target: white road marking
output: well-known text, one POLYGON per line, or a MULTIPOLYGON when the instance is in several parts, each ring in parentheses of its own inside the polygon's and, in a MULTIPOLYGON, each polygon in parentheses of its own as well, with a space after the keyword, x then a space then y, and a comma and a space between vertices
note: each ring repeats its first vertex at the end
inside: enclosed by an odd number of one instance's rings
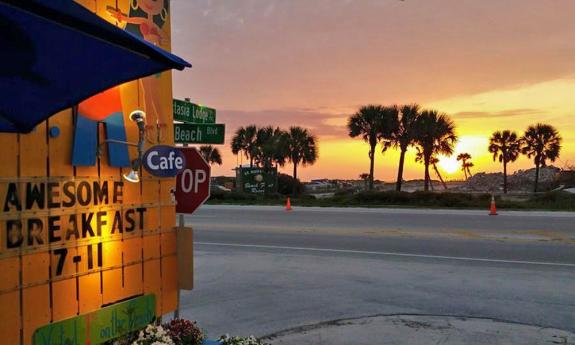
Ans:
POLYGON ((366 251, 353 250, 333 249, 306 247, 278 246, 272 245, 237 244, 231 243, 207 242, 193 242, 197 245, 211 246, 232 247, 267 249, 273 249, 318 252, 335 253, 358 254, 388 256, 405 257, 422 258, 478 262, 500 263, 509 264, 536 265, 548 266, 567 267, 575 268, 575 264, 563 263, 544 262, 528 261, 508 260, 493 259, 447 256, 433 255, 413 254, 390 252, 366 251))

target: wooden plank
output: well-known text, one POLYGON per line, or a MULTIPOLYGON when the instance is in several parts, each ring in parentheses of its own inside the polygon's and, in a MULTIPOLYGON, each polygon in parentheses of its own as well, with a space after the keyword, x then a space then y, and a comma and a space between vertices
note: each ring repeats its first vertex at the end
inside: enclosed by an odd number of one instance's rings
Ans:
POLYGON ((118 20, 111 16, 110 12, 108 11, 108 7, 114 8, 115 9, 116 8, 117 0, 98 0, 96 4, 96 14, 102 18, 106 20, 112 24, 115 25, 119 24, 118 20))
POLYGON ((77 315, 79 307, 78 306, 77 294, 76 286, 77 282, 75 278, 70 279, 54 282, 52 285, 52 299, 53 303, 52 316, 52 322, 63 320, 77 315))
POLYGON ((51 278, 62 279, 74 276, 77 271, 77 265, 74 261, 74 257, 78 256, 80 258, 85 260, 85 257, 79 256, 76 248, 58 248, 52 250, 50 255, 51 263, 51 278))
MULTIPOLYGON (((100 178, 109 178, 115 176, 120 176, 120 169, 116 168, 110 167, 108 163, 109 159, 109 154, 108 145, 104 144, 105 145, 99 145, 101 155, 98 158, 98 162, 100 169, 100 178)), ((101 123, 98 127, 98 134, 100 139, 100 143, 106 139, 105 128, 101 123)))
POLYGON ((144 288, 142 272, 142 263, 138 263, 140 264, 135 264, 124 267, 124 275, 123 279, 124 283, 123 294, 123 298, 127 298, 143 294, 144 292, 144 288))
MULTIPOLYGON (((45 186, 48 178, 44 177, 46 171, 40 171, 38 178, 36 178, 27 182, 18 182, 17 185, 18 192, 20 199, 22 210, 28 212, 28 215, 31 212, 43 211, 47 208, 46 199, 46 195, 43 195, 42 189, 46 187, 45 186), (27 199, 31 200, 31 205, 27 205, 27 199), (31 195, 38 196, 35 198, 27 198, 31 195)), ((27 224, 24 224, 25 229, 27 224)), ((44 230, 44 235, 46 232, 44 230)))
POLYGON ((71 157, 73 138, 73 117, 71 109, 68 109, 57 114, 49 118, 48 123, 48 128, 49 134, 48 138, 49 154, 49 176, 72 176, 74 172, 73 166, 71 164, 72 157, 71 157), (57 136, 53 136, 57 133, 57 136))
POLYGON ((123 261, 124 265, 127 265, 138 262, 142 262, 143 241, 141 237, 137 237, 125 240, 124 239, 123 250, 124 254, 123 261))
POLYGON ((160 183, 160 201, 163 205, 170 204, 174 204, 175 206, 175 197, 173 193, 171 192, 174 191, 175 193, 176 185, 176 180, 175 178, 172 178, 168 179, 162 179, 160 183))
POLYGON ((176 231, 173 231, 169 232, 165 232, 161 233, 161 250, 162 256, 164 256, 175 255, 177 250, 177 244, 176 231))
POLYGON ((20 344, 21 317, 20 316, 20 291, 15 291, 10 293, 0 294, 0 313, 2 316, 0 320, 0 332, 3 344, 20 344))
POLYGON ((0 136, 0 147, 2 147, 2 157, 3 161, 9 164, 0 164, 0 177, 12 177, 17 176, 18 172, 18 160, 19 146, 18 135, 12 134, 2 133, 0 136))
POLYGON ((96 8, 96 0, 74 0, 78 3, 82 5, 88 9, 93 12, 95 12, 96 8))
POLYGON ((32 343, 33 334, 36 329, 49 323, 51 319, 50 298, 50 289, 48 284, 38 286, 25 289, 22 290, 23 309, 23 345, 31 345, 32 343))
POLYGON ((160 235, 152 235, 150 236, 145 236, 143 239, 143 256, 144 260, 146 260, 154 258, 158 258, 161 256, 160 247, 160 235))
POLYGON ((162 302, 161 295, 162 289, 161 266, 160 259, 156 260, 144 261, 144 274, 143 278, 144 284, 144 294, 154 294, 156 297, 156 315, 161 317, 162 313, 162 302))
POLYGON ((24 286, 31 284, 35 284, 46 283, 49 279, 49 275, 50 257, 49 252, 40 252, 42 253, 37 253, 25 255, 22 256, 22 282, 24 286))
MULTIPOLYGON (((89 244, 83 245, 79 245, 76 250, 77 250, 77 254, 81 259, 76 265, 78 274, 88 273, 87 272, 100 270, 102 267, 99 266, 98 257, 98 248, 99 242, 94 242, 89 244)), ((104 262, 106 257, 103 253, 102 258, 104 262)), ((71 256, 69 259, 70 260, 74 259, 71 256)), ((102 253, 104 250, 102 247, 102 253)))
POLYGON ((161 223, 161 229, 162 231, 166 230, 170 230, 175 227, 176 223, 176 213, 175 206, 162 206, 161 209, 160 219, 161 223))
POLYGON ((19 153, 20 169, 20 177, 46 176, 47 170, 48 144, 47 146, 47 126, 46 122, 41 122, 30 134, 20 134, 20 149, 19 153))
POLYGON ((103 304, 109 304, 115 302, 124 298, 123 293, 123 285, 122 278, 123 280, 122 272, 122 268, 119 268, 102 272, 103 296, 103 304))
POLYGON ((152 179, 148 178, 143 180, 143 184, 142 201, 144 204, 157 203, 160 197, 160 183, 158 179, 152 179))
POLYGON ((173 311, 177 309, 178 301, 178 282, 177 275, 178 277, 177 268, 177 258, 174 254, 174 256, 163 257, 161 260, 162 277, 161 282, 162 280, 162 313, 165 314, 173 311))
MULTIPOLYGON (((19 284, 20 261, 19 257, 9 257, 11 258, 0 259, 0 270, 2 279, 0 279, 0 291, 4 291, 8 290, 17 289, 19 284)), ((3 309, 2 303, 0 305, 3 309)), ((1 315, 5 313, 0 312, 1 315)))
POLYGON ((106 242, 102 243, 103 251, 102 255, 103 263, 102 269, 114 267, 122 267, 122 253, 123 245, 122 241, 112 241, 110 242, 106 242))
POLYGON ((3 217, 20 218, 20 211, 25 207, 23 197, 22 190, 22 186, 19 182, 15 182, 17 178, 14 178, 14 181, 0 181, 0 191, 2 198, 2 213, 0 213, 3 217), (10 191, 11 197, 7 201, 8 191, 10 191), (8 207, 6 211, 4 211, 4 207, 8 207), (20 207, 20 210, 17 208, 20 207))
MULTIPOLYGON (((120 91, 122 99, 122 108, 124 116, 124 119, 127 141, 136 143, 139 139, 138 129, 135 123, 132 122, 129 118, 129 114, 133 111, 139 109, 144 110, 140 105, 138 93, 138 81, 133 81, 133 82, 122 84, 120 87, 120 91)), ((132 184, 124 194, 130 196, 125 198, 129 203, 141 203, 140 188, 140 184, 129 183, 125 183, 125 189, 127 184, 132 184)), ((129 146, 129 156, 132 161, 137 157, 137 147, 129 146)), ((122 168, 121 170, 122 174, 126 174, 130 172, 132 168, 122 168)))
MULTIPOLYGON (((124 196, 123 205, 125 206, 136 205, 140 205, 141 203, 140 183, 134 183, 125 181, 124 185, 123 186, 123 192, 124 196)), ((122 171, 126 171, 123 168, 122 171)))
POLYGON ((160 93, 161 107, 163 115, 164 121, 166 122, 166 126, 162 130, 163 141, 162 144, 169 145, 174 145, 173 114, 173 108, 172 85, 172 73, 166 72, 161 74, 160 81, 160 90, 156 91, 160 93))
POLYGON ((144 215, 144 233, 151 233, 158 232, 160 227, 160 207, 148 207, 145 214, 144 215))
POLYGON ((101 291, 101 273, 92 273, 94 274, 83 275, 78 278, 79 290, 78 296, 79 306, 79 314, 84 314, 98 309, 102 306, 103 302, 101 291))

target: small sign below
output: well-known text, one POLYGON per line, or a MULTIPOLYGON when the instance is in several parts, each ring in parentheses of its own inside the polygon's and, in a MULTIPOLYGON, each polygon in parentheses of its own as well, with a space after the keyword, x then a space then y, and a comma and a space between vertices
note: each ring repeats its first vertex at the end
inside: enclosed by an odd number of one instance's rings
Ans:
POLYGON ((146 327, 150 323, 155 319, 155 307, 156 303, 154 295, 146 295, 131 299, 127 301, 115 304, 90 313, 47 325, 36 330, 33 337, 33 345, 83 345, 87 344, 98 345, 146 327))
POLYGON ((216 110, 212 108, 207 107, 198 105, 190 102, 174 99, 173 102, 173 116, 175 121, 179 121, 187 123, 206 124, 212 124, 216 122, 216 110))
POLYGON ((175 143, 184 144, 223 144, 225 140, 225 124, 182 124, 174 123, 174 139, 175 143))

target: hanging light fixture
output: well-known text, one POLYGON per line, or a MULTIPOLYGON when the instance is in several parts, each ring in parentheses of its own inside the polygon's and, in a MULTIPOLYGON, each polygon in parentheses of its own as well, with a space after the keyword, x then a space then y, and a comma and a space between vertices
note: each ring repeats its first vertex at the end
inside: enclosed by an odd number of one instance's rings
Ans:
MULTIPOLYGON (((124 144, 124 145, 133 146, 137 147, 138 154, 137 158, 132 161, 132 165, 131 169, 129 173, 123 175, 123 178, 128 181, 134 183, 140 182, 141 167, 141 163, 144 149, 145 139, 145 121, 146 115, 144 111, 138 110, 134 110, 129 116, 130 121, 135 122, 138 127, 138 131, 139 135, 138 139, 138 143, 134 143, 111 139, 107 140, 100 144, 100 146, 107 143, 124 144)), ((98 157, 101 153, 100 147, 98 148, 98 157)))

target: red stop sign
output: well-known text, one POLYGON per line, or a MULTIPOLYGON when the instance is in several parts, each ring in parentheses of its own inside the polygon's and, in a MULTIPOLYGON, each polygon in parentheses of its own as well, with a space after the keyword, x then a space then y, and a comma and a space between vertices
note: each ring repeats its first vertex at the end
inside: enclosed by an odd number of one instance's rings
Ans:
POLYGON ((177 202, 176 208, 176 212, 181 213, 192 213, 208 199, 210 195, 210 166, 195 148, 179 148, 186 160, 186 165, 184 170, 177 176, 175 197, 177 202))

